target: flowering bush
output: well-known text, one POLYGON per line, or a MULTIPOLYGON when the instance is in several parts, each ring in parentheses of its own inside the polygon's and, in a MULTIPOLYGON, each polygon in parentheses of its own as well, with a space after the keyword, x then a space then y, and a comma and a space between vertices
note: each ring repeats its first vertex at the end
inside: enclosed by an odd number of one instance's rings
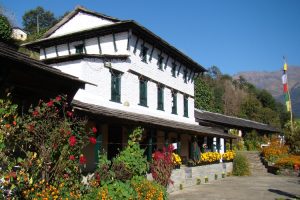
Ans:
POLYGON ((280 140, 277 138, 272 138, 269 146, 262 149, 262 154, 267 160, 272 162, 276 162, 277 159, 281 157, 286 155, 287 154, 289 149, 288 146, 280 144, 280 140))
POLYGON ((207 153, 202 153, 201 156, 201 162, 206 163, 211 163, 218 162, 221 158, 221 154, 217 152, 205 152, 207 153))
POLYGON ((292 168, 296 167, 296 168, 298 167, 299 169, 300 165, 300 156, 294 155, 287 155, 289 156, 282 157, 277 160, 275 164, 275 166, 279 167, 280 168, 292 168))
POLYGON ((174 166, 172 158, 173 145, 169 145, 168 148, 166 148, 164 147, 162 152, 158 151, 154 152, 153 157, 153 161, 151 167, 151 172, 154 179, 157 182, 163 186, 167 187, 172 181, 170 178, 171 176, 172 170, 174 166))
POLYGON ((174 153, 172 153, 172 158, 174 166, 175 165, 181 165, 182 163, 181 158, 178 154, 174 153))
POLYGON ((227 151, 222 155, 222 159, 225 161, 229 161, 233 160, 236 155, 235 151, 231 150, 228 151, 227 151))
POLYGON ((81 177, 80 168, 86 163, 86 159, 82 152, 83 147, 91 143, 93 144, 96 136, 92 129, 86 127, 86 121, 75 117, 65 101, 63 96, 59 96, 46 102, 42 101, 35 107, 29 109, 28 113, 21 117, 16 115, 17 106, 8 101, 1 100, 1 107, 0 111, 1 123, 6 123, 0 127, 0 135, 2 135, 1 145, 6 147, 1 149, 1 158, 0 163, 3 168, 0 175, 4 177, 14 177, 9 179, 5 183, 10 192, 14 191, 15 195, 20 195, 21 191, 26 191, 34 189, 33 184, 37 183, 42 179, 50 185, 57 183, 63 178, 65 183, 65 188, 71 188, 76 185, 79 185, 81 177))

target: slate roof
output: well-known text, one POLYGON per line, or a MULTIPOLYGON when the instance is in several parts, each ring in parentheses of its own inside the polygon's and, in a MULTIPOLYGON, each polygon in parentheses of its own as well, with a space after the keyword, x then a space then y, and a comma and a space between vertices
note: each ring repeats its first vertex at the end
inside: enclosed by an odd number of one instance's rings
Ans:
POLYGON ((136 122, 140 124, 149 124, 152 128, 154 124, 157 127, 165 127, 169 129, 178 130, 185 133, 192 133, 206 135, 217 136, 227 138, 236 138, 236 136, 233 136, 211 127, 207 127, 199 125, 196 125, 169 120, 144 114, 139 114, 127 111, 116 109, 109 108, 92 104, 84 103, 80 101, 74 100, 73 99, 72 104, 73 108, 93 114, 122 119, 124 120, 128 120, 136 122))
POLYGON ((280 132, 280 130, 267 124, 261 123, 254 121, 241 118, 234 117, 212 112, 196 109, 195 110, 195 115, 196 121, 200 122, 209 122, 229 127, 235 127, 242 128, 253 129, 271 132, 280 132))

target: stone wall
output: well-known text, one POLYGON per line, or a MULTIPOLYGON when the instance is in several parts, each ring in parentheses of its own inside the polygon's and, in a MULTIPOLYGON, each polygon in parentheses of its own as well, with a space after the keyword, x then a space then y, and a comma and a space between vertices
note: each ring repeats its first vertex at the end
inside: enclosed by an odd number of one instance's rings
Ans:
POLYGON ((172 181, 174 181, 173 185, 171 184, 168 188, 168 192, 172 192, 180 189, 180 184, 181 184, 183 188, 195 185, 197 184, 197 180, 201 179, 201 184, 205 183, 205 177, 209 178, 208 179, 208 182, 211 182, 215 180, 215 174, 217 174, 219 180, 220 179, 222 178, 222 173, 225 173, 226 178, 227 174, 232 172, 232 168, 233 168, 232 162, 227 162, 229 163, 222 163, 192 167, 181 166, 181 167, 182 168, 173 170, 171 178, 172 181))

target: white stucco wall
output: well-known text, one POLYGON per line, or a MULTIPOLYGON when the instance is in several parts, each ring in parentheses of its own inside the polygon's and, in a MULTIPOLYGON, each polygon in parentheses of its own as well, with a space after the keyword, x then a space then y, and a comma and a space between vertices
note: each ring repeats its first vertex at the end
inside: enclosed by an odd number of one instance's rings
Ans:
MULTIPOLYGON (((135 45, 138 38, 134 35, 131 36, 129 50, 127 50, 128 42, 128 32, 122 32, 120 33, 115 33, 115 38, 116 50, 112 34, 105 35, 100 37, 101 54, 106 55, 128 55, 129 57, 126 61, 119 59, 111 60, 112 68, 116 69, 123 72, 121 79, 121 103, 117 103, 110 101, 111 97, 111 74, 108 68, 104 67, 103 60, 98 58, 86 58, 82 60, 72 61, 57 64, 53 64, 54 67, 58 68, 64 72, 74 75, 85 81, 93 83, 97 86, 87 84, 85 90, 80 89, 74 98, 87 103, 104 106, 111 108, 134 112, 141 114, 145 114, 171 120, 189 123, 196 124, 194 117, 194 83, 192 79, 185 83, 183 78, 184 70, 188 70, 189 76, 191 69, 178 62, 172 55, 168 55, 155 47, 150 62, 150 55, 153 47, 140 38, 135 51, 135 45), (137 74, 132 74, 136 72, 150 79, 147 84, 147 108, 139 105, 139 78, 137 74), (157 83, 165 84, 164 93, 164 111, 157 110, 157 83), (178 91, 177 96, 177 115, 172 114, 172 90, 178 91), (142 43, 148 48, 147 63, 141 61, 140 53, 142 43), (184 95, 189 95, 188 100, 188 117, 184 117, 184 95), (162 70, 157 66, 158 58, 158 54, 164 57, 162 70), (173 61, 177 63, 176 73, 176 77, 172 76, 171 70, 173 61), (166 62, 168 56, 168 62, 166 62)), ((53 58, 59 56, 65 56, 76 53, 75 46, 79 44, 85 44, 86 54, 100 54, 97 36, 80 41, 76 41, 46 48, 41 50, 40 59, 53 58), (44 55, 45 50, 46 56, 44 55)), ((73 20, 77 21, 77 28, 80 24, 81 20, 89 18, 92 19, 88 26, 92 26, 97 21, 94 17, 83 13, 76 16, 52 35, 63 34, 68 33, 66 27, 70 27, 70 31, 80 31, 80 29, 76 29, 73 20)), ((100 25, 105 22, 101 21, 100 25)))
POLYGON ((54 37, 63 35, 88 29, 102 26, 107 25, 115 23, 109 20, 91 15, 86 13, 80 12, 58 29, 52 34, 48 37, 54 37))

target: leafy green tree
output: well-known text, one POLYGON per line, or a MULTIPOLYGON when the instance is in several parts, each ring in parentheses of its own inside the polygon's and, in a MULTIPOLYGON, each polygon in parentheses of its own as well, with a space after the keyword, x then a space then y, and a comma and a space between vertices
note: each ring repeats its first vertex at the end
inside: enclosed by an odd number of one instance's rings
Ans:
POLYGON ((263 107, 265 107, 269 108, 273 110, 276 110, 276 103, 274 97, 267 91, 263 89, 264 90, 259 91, 257 97, 258 99, 261 103, 263 107))
POLYGON ((210 66, 212 67, 208 68, 207 75, 213 79, 216 79, 220 78, 222 74, 220 70, 217 66, 210 66))
POLYGON ((209 85, 205 79, 204 77, 200 77, 195 80, 195 106, 196 108, 210 111, 214 110, 213 107, 213 96, 212 91, 209 85))
POLYGON ((261 104, 257 98, 253 95, 249 95, 249 97, 242 103, 241 107, 240 116, 246 118, 253 120, 259 121, 260 117, 259 116, 259 112, 262 107, 261 104))
POLYGON ((11 39, 12 29, 10 24, 6 16, 0 14, 0 41, 7 41, 11 39))
POLYGON ((52 12, 44 10, 44 8, 39 6, 39 7, 36 8, 28 11, 26 12, 25 13, 22 18, 23 20, 23 24, 25 31, 26 31, 31 35, 39 34, 37 35, 39 36, 43 33, 45 32, 57 22, 57 20, 52 12), (38 31, 37 27, 39 27, 39 31, 38 31))

